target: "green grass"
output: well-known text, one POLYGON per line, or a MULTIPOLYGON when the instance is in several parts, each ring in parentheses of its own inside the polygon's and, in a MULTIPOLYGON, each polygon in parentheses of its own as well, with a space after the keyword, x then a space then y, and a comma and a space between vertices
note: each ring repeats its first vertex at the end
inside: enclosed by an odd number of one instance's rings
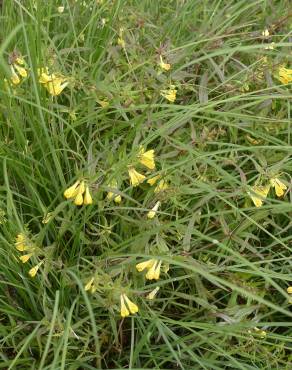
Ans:
POLYGON ((46 370, 103 369, 288 369, 292 367, 291 305, 286 288, 292 284, 291 233, 291 84, 282 85, 276 77, 280 65, 292 68, 291 55, 292 17, 288 11, 289 1, 152 0, 80 1, 5 0, 0 15, 0 159, 0 369, 42 369, 46 370), (256 208, 248 194, 255 182, 267 183, 275 174, 288 186, 284 197, 277 197, 273 188, 261 207, 256 208), (69 83, 59 96, 53 98, 38 80, 38 68, 47 66, 65 76, 69 83), (87 179, 93 199, 93 205, 78 207, 62 195, 81 176, 87 179), (169 187, 158 194, 145 182, 137 187, 130 186, 127 168, 131 164, 148 178, 161 173, 169 187), (162 272, 159 281, 145 280, 145 272, 137 272, 135 265, 154 256, 169 264, 169 272, 162 272), (30 75, 16 86, 9 85, 11 53, 15 51, 23 56, 30 75), (22 232, 27 233, 39 250, 25 265, 18 260, 22 253, 15 249, 15 237, 22 232), (140 145, 155 150, 156 171, 147 171, 145 167, 136 164, 140 145), (140 307, 137 314, 121 319, 119 295, 123 291, 140 307), (115 179, 123 202, 118 204, 106 198, 110 182, 115 179), (177 89, 177 100, 172 104, 160 95, 160 90, 167 89, 172 83, 177 89), (94 274, 100 280, 94 295, 85 290, 85 285, 94 274), (158 200, 162 206, 152 220, 145 216, 158 200), (159 69, 159 55, 172 66, 168 72, 159 69), (31 278, 27 272, 40 261, 44 261, 35 277, 31 278), (147 300, 146 295, 158 285, 160 289, 154 301, 147 300), (119 35, 125 40, 125 49, 117 44, 119 35), (47 224, 42 221, 50 211, 51 217, 47 224), (56 9, 59 5, 65 6, 63 14, 56 9), (108 101, 108 107, 102 107, 99 101, 108 101), (275 42, 274 49, 266 49, 271 42, 275 42), (261 35, 266 27, 270 36, 261 35))

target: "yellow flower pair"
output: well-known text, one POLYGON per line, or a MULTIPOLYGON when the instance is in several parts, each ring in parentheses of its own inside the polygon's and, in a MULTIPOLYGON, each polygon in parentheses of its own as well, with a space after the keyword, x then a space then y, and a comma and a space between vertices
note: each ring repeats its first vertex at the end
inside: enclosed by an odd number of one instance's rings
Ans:
POLYGON ((126 317, 130 315, 130 313, 133 314, 137 313, 139 309, 138 306, 129 299, 126 294, 121 294, 120 297, 120 314, 122 318, 126 317))
POLYGON ((252 192, 248 192, 253 202, 256 207, 261 207, 263 204, 264 199, 266 199, 271 187, 275 188, 275 192, 278 197, 282 197, 287 189, 287 187, 279 178, 275 177, 271 178, 269 184, 263 186, 257 185, 252 186, 252 192))
POLYGON ((50 74, 47 67, 46 68, 42 68, 38 70, 39 78, 39 82, 44 85, 44 86, 47 90, 52 96, 57 96, 61 94, 61 93, 65 88, 68 84, 68 78, 65 77, 60 74, 53 74, 55 73, 50 74))
POLYGON ((82 204, 87 205, 89 205, 93 203, 93 202, 89 189, 88 185, 86 185, 84 180, 80 181, 81 180, 78 180, 70 187, 65 190, 64 195, 65 199, 70 199, 74 198, 74 204, 78 206, 81 206, 82 204))
POLYGON ((158 280, 160 276, 162 261, 157 259, 151 259, 137 264, 136 267, 137 271, 140 272, 144 271, 146 268, 147 272, 146 275, 146 279, 151 280, 158 280))
MULTIPOLYGON (((150 170, 154 170, 155 168, 155 153, 153 149, 147 151, 146 152, 144 147, 142 145, 137 156, 137 158, 139 162, 150 170)), ((130 179, 130 184, 135 187, 142 183, 146 179, 145 175, 141 174, 137 171, 135 169, 133 166, 128 166, 128 171, 130 179)))
MULTIPOLYGON (((106 198, 109 200, 114 200, 114 202, 119 203, 120 203, 122 199, 121 197, 122 196, 111 191, 109 191, 106 198)), ((117 181, 116 180, 112 180, 109 185, 109 187, 113 188, 114 189, 118 189, 117 181)))
POLYGON ((28 75, 27 71, 24 66, 25 64, 25 63, 22 57, 17 57, 14 61, 10 66, 11 74, 10 81, 11 79, 12 84, 16 85, 20 84, 21 80, 21 78, 25 79, 28 75))

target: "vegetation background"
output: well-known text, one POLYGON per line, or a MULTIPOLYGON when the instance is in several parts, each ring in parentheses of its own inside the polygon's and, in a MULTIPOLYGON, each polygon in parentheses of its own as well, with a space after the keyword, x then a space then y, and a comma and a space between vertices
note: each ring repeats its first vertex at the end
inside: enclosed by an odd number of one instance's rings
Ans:
POLYGON ((292 12, 290 0, 205 0, 111 0, 25 0, 4 0, 0 16, 0 95, 0 209, 0 369, 7 369, 223 369, 292 369, 291 306, 286 288, 291 284, 291 116, 291 84, 283 85, 276 77, 279 66, 291 67, 292 12), (140 144, 155 151, 156 173, 164 176, 169 187, 157 195, 146 182, 137 187, 130 186, 127 166, 135 163, 140 144), (277 198, 272 188, 261 207, 256 207, 248 194, 255 183, 264 184, 272 175, 279 175, 288 188, 284 196, 277 198), (87 179, 93 199, 93 205, 77 207, 63 196, 64 190, 82 176, 87 179), (47 67, 61 74, 68 84, 59 96, 51 96, 39 81, 38 69, 47 67), (136 272, 135 265, 150 256, 158 258, 169 265, 158 281, 146 281, 145 274, 136 272), (21 253, 14 247, 18 233, 28 234, 40 251, 24 264, 19 259, 21 253), (28 75, 16 87, 10 83, 12 55, 22 55, 28 75), (140 309, 137 314, 121 319, 118 292, 124 290, 140 309), (122 200, 120 204, 106 198, 113 178, 117 181, 122 200), (100 286, 93 295, 84 288, 91 276, 100 277, 100 286), (176 100, 172 103, 162 96, 160 90, 176 89, 176 100), (161 206, 153 219, 147 219, 147 213, 159 199, 161 206), (43 261, 35 277, 29 276, 28 272, 38 261, 43 261), (158 285, 160 290, 151 302, 145 296, 158 285), (160 57, 171 66, 168 72, 160 67, 160 57))

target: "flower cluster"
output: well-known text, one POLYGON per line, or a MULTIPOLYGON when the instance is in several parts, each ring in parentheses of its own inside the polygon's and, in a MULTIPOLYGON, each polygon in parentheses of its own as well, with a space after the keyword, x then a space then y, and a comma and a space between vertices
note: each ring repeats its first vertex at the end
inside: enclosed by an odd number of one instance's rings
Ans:
POLYGON ((71 186, 65 190, 64 195, 65 199, 70 199, 74 198, 74 204, 78 206, 85 205, 89 205, 93 203, 93 201, 90 192, 89 187, 85 182, 84 180, 78 180, 71 186))
POLYGON ((68 84, 68 78, 67 78, 60 74, 50 73, 47 67, 43 68, 38 69, 39 78, 39 82, 43 85, 52 96, 57 96, 61 94, 61 93, 65 88, 68 84))
POLYGON ((268 184, 262 185, 258 185, 256 184, 251 187, 252 192, 248 192, 248 193, 256 207, 260 207, 263 205, 263 201, 266 199, 271 188, 271 187, 275 189, 275 194, 276 192, 277 197, 282 197, 287 189, 287 186, 277 177, 271 177, 268 184))

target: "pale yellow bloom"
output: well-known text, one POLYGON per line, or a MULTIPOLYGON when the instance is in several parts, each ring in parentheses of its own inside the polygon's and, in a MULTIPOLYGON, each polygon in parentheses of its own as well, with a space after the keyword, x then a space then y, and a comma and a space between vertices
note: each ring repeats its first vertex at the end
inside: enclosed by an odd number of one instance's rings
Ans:
POLYGON ((49 213, 45 214, 42 220, 42 223, 45 224, 49 223, 53 217, 53 216, 52 212, 47 212, 49 213))
POLYGON ((267 37, 270 35, 269 31, 267 28, 263 31, 262 32, 262 36, 267 37))
POLYGON ((137 264, 136 267, 137 271, 140 272, 141 272, 146 269, 149 270, 153 265, 156 261, 155 259, 152 259, 145 261, 137 264))
POLYGON ((52 96, 57 96, 61 94, 61 93, 68 84, 68 79, 65 77, 60 75, 52 74, 48 74, 48 70, 47 68, 39 69, 39 82, 45 86, 45 87, 52 96))
POLYGON ((125 40, 121 37, 119 37, 117 41, 118 45, 122 47, 123 48, 125 48, 126 42, 125 44, 125 40))
POLYGON ((255 185, 251 187, 252 191, 253 192, 248 192, 248 193, 251 198, 253 202, 256 207, 261 207, 263 203, 263 201, 267 196, 269 192, 270 188, 270 185, 260 186, 255 185))
POLYGON ((86 283, 88 284, 86 284, 84 289, 86 290, 84 291, 87 291, 91 289, 94 281, 94 277, 93 277, 86 283))
POLYGON ((21 233, 19 233, 16 238, 15 246, 18 251, 24 251, 29 249, 29 246, 27 246, 27 242, 25 234, 21 233))
POLYGON ((148 168, 148 169, 153 170, 155 167, 154 154, 154 150, 152 149, 145 152, 145 150, 143 146, 142 145, 139 151, 138 158, 141 164, 142 164, 148 168))
POLYGON ((10 66, 11 72, 11 78, 10 78, 12 83, 15 85, 18 85, 21 81, 19 77, 15 71, 13 66, 12 65, 10 66))
POLYGON ((287 293, 290 294, 292 294, 292 286, 289 286, 287 289, 287 293))
POLYGON ((120 314, 122 318, 126 317, 130 315, 130 313, 127 307, 126 306, 124 298, 124 294, 121 294, 120 297, 120 304, 121 308, 120 309, 120 314))
POLYGON ((102 100, 96 99, 97 103, 99 103, 102 108, 107 108, 109 106, 109 102, 106 100, 102 100))
POLYGON ((78 191, 78 187, 80 183, 79 179, 78 181, 75 182, 72 186, 65 190, 64 195, 65 198, 68 199, 73 198, 77 195, 78 191))
POLYGON ((262 339, 266 338, 267 333, 266 332, 265 330, 260 329, 256 327, 254 327, 255 332, 257 332, 257 333, 260 337, 262 339))
POLYGON ((158 280, 160 276, 160 273, 162 261, 156 260, 155 259, 155 263, 152 266, 148 271, 146 275, 146 279, 151 280, 158 280))
POLYGON ((21 66, 20 66, 15 63, 14 66, 14 67, 17 71, 19 75, 23 78, 26 78, 27 76, 27 72, 25 68, 21 66))
POLYGON ((65 7, 63 6, 59 6, 57 9, 58 13, 60 13, 60 14, 64 12, 65 7))
POLYGON ((162 69, 166 71, 169 71, 171 67, 171 65, 167 63, 164 63, 161 54, 160 56, 160 61, 159 65, 161 68, 162 69))
POLYGON ((29 254, 24 255, 20 257, 19 258, 22 263, 25 263, 29 261, 29 260, 33 255, 33 253, 29 253, 29 254))
POLYGON ((31 277, 35 277, 35 276, 37 273, 39 269, 43 262, 42 260, 40 263, 39 263, 35 266, 30 269, 29 272, 28 272, 31 277))
POLYGON ((138 310, 139 310, 137 305, 130 300, 127 296, 127 295, 124 294, 124 299, 127 305, 130 312, 130 313, 134 314, 138 312, 138 310))
MULTIPOLYGON (((113 200, 117 203, 120 203, 122 199, 121 197, 122 196, 111 191, 109 191, 106 198, 109 200, 115 199, 113 200)), ((117 182, 116 180, 112 180, 110 184, 108 186, 114 189, 118 189, 117 186, 117 182)))
POLYGON ((275 177, 275 178, 270 179, 270 182, 271 186, 275 188, 276 195, 279 197, 282 197, 287 189, 287 186, 279 179, 275 177))
POLYGON ((282 67, 279 68, 278 72, 278 76, 276 76, 280 81, 283 84, 287 84, 292 82, 292 69, 289 69, 282 66, 282 67))
POLYGON ((90 193, 89 188, 87 185, 86 188, 84 198, 84 205, 89 205, 93 203, 93 201, 90 193))
POLYGON ((161 177, 161 175, 159 174, 147 180, 147 183, 151 185, 149 186, 153 186, 161 177))
POLYGON ((174 102, 176 99, 176 95, 177 91, 174 85, 170 85, 170 88, 168 89, 162 90, 160 91, 160 95, 164 97, 166 99, 171 102, 174 102))
POLYGON ((154 299, 158 292, 160 288, 161 287, 157 287, 149 293, 146 297, 147 299, 152 300, 154 299))
POLYGON ((158 184, 154 190, 155 193, 160 193, 158 192, 164 191, 169 188, 169 187, 165 180, 162 179, 158 184))
POLYGON ((77 196, 75 197, 74 204, 78 206, 81 206, 83 203, 83 197, 82 193, 78 192, 77 196))
POLYGON ((144 181, 146 177, 143 175, 137 172, 133 167, 129 167, 128 170, 129 175, 130 179, 130 184, 135 187, 137 186, 144 181))
POLYGON ((161 201, 157 201, 157 202, 152 209, 152 210, 147 213, 147 217, 148 219, 152 219, 154 218, 161 203, 159 202, 161 201))

